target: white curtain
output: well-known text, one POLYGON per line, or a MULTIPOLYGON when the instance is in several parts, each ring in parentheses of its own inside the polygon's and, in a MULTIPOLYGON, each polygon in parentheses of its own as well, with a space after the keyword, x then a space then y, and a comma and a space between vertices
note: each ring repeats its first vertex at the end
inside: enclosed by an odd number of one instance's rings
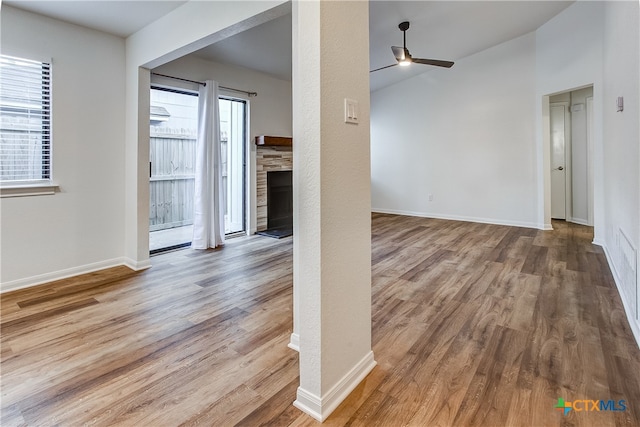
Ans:
POLYGON ((218 82, 207 80, 205 85, 201 85, 199 90, 198 133, 196 147, 195 187, 194 210, 194 220, 192 248, 197 249, 214 248, 224 243, 225 230, 224 221, 224 209, 226 205, 224 198, 221 164, 221 152, 218 92, 218 82))

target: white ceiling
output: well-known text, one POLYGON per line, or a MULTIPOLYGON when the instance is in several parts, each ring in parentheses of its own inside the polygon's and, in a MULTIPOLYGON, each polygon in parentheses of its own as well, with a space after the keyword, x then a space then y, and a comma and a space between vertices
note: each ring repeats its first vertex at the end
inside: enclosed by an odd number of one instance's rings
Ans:
MULTIPOLYGON (((398 24, 403 21, 409 21, 411 25, 407 33, 407 47, 414 57, 456 61, 470 55, 535 30, 570 5, 574 1, 371 1, 370 6, 370 70, 395 63, 390 46, 402 46, 402 33, 398 28, 398 24)), ((415 64, 408 67, 394 67, 370 74, 372 91, 428 71, 434 67, 415 64)))
MULTIPOLYGON (((535 30, 574 2, 572 1, 377 1, 370 1, 370 70, 395 63, 390 46, 402 44, 402 34, 398 27, 399 22, 410 21, 411 26, 407 33, 407 46, 414 57, 450 60, 455 61, 535 30)), ((291 16, 287 15, 221 41, 193 54, 202 58, 236 65, 257 70, 285 80, 291 80, 291 16)), ((433 69, 433 67, 414 64, 409 67, 393 67, 370 74, 370 86, 373 91, 433 69)))
MULTIPOLYGON (((402 34, 397 27, 401 21, 410 21, 411 26, 407 33, 407 47, 415 57, 451 60, 455 61, 536 29, 570 5, 573 1, 377 1, 370 1, 370 60, 371 70, 396 62, 389 46, 402 44, 402 34)), ((184 3, 185 1, 148 0, 144 1, 105 1, 99 0, 59 1, 3 0, 3 3, 80 25, 125 37, 135 32, 184 3)), ((199 57, 250 68, 286 80, 291 78, 291 16, 287 15, 233 36, 194 53, 199 57)), ((393 67, 370 74, 372 91, 428 71, 434 67, 413 64, 409 67, 393 67)))
POLYGON ((178 7, 186 2, 186 0, 179 1, 159 0, 111 1, 103 0, 81 0, 69 1, 47 0, 1 0, 4 4, 82 26, 95 29, 122 37, 126 37, 134 33, 178 7))
POLYGON ((262 72, 283 80, 291 80, 292 53, 292 44, 291 40, 292 30, 290 13, 245 31, 223 40, 194 53, 198 57, 224 63, 230 63, 262 72))

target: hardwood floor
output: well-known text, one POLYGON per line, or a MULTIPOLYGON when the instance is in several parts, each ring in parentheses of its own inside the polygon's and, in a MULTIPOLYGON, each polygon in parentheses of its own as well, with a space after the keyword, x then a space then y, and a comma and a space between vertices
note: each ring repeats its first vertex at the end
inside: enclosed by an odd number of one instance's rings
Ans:
MULTIPOLYGON (((374 354, 379 365, 329 418, 324 425, 445 426, 640 426, 640 351, 634 341, 604 255, 598 247, 591 245, 591 228, 556 221, 552 232, 492 225, 373 214, 372 310, 374 354), (555 407, 560 397, 569 402, 579 400, 625 401, 626 411, 571 411, 565 416, 555 407)), ((183 250, 155 257, 153 269, 140 273, 118 268, 1 295, 1 426, 41 425, 214 426, 239 425, 311 426, 320 424, 292 406, 298 384, 297 354, 286 347, 292 327, 292 240, 254 237, 231 240, 223 250, 201 251, 183 250)))

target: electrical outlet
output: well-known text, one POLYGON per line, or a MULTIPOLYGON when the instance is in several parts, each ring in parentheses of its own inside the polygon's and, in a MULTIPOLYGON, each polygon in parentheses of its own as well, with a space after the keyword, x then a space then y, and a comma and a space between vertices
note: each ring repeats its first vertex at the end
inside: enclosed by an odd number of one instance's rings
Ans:
POLYGON ((433 194, 429 194, 428 197, 428 201, 431 202, 433 201, 433 194))

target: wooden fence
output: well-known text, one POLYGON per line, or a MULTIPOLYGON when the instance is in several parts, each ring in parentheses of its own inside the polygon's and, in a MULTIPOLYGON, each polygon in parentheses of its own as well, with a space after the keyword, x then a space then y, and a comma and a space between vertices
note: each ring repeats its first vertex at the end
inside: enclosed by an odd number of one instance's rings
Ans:
POLYGON ((180 131, 180 133, 152 133, 150 141, 150 158, 151 166, 150 189, 150 230, 154 231, 193 224, 194 185, 195 181, 195 154, 196 142, 195 135, 187 131, 180 131))

